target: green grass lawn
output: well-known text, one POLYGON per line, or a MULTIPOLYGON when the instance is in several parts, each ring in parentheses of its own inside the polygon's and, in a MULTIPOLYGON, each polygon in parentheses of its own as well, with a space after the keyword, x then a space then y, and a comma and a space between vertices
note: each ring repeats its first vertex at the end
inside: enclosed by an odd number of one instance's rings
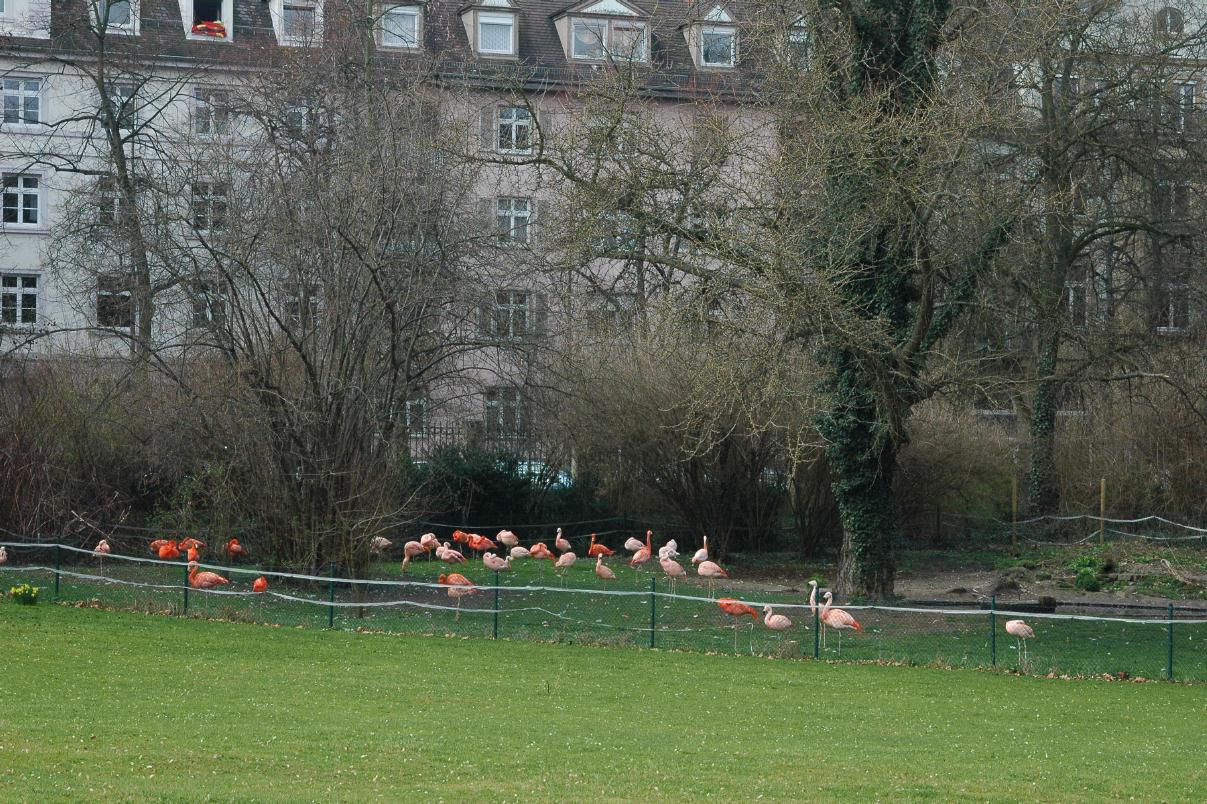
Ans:
POLYGON ((1200 801, 1207 798, 1207 694, 1201 686, 1057 681, 980 672, 808 662, 472 639, 361 634, 160 617, 41 604, 31 608, 0 602, 0 800, 161 799, 275 800, 654 799, 1024 800, 1063 801, 1134 797, 1145 800, 1200 801))

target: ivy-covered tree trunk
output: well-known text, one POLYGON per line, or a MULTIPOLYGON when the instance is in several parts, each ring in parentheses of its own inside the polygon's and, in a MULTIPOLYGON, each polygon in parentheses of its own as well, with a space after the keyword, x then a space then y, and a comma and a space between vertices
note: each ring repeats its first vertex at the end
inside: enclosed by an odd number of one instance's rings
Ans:
POLYGON ((1028 509, 1034 514, 1055 512, 1059 504, 1059 489, 1056 482, 1055 459, 1055 427, 1061 386, 1055 375, 1059 353, 1059 335, 1055 332, 1050 332, 1042 337, 1036 367, 1037 382, 1033 396, 1030 426, 1030 461, 1028 477, 1028 509))

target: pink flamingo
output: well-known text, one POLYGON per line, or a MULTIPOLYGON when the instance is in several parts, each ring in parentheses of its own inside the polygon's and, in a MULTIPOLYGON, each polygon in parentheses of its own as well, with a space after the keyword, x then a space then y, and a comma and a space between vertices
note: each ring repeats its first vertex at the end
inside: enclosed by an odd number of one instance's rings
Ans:
POLYGON ((188 577, 189 583, 192 587, 200 589, 208 589, 223 585, 230 583, 229 579, 209 571, 198 572, 199 564, 195 561, 191 561, 189 565, 188 577))
MULTIPOLYGON (((858 631, 863 631, 861 624, 851 615, 843 609, 832 608, 832 593, 828 590, 824 595, 825 604, 820 613, 821 622, 839 632, 839 642, 838 651, 841 652, 841 631, 848 629, 858 631)), ((824 630, 823 632, 823 646, 824 644, 824 630)))
MULTIPOLYGON (((639 539, 635 537, 629 537, 624 544, 624 549, 632 553, 640 551, 645 544, 639 539)), ((647 531, 647 542, 652 536, 652 531, 647 531)))
POLYGON ((496 539, 498 542, 509 549, 516 547, 519 543, 519 539, 514 533, 509 530, 503 529, 497 534, 496 539))
POLYGON ((93 552, 101 556, 110 554, 111 550, 110 545, 106 539, 101 539, 96 546, 93 552))
POLYGON ((658 550, 658 557, 660 561, 666 558, 674 558, 678 556, 677 543, 673 538, 658 550))
POLYGON ((709 557, 707 547, 707 535, 704 535, 703 540, 703 547, 696 551, 691 560, 691 564, 699 564, 708 561, 709 557))
POLYGON ((515 546, 510 549, 509 556, 513 559, 521 559, 530 557, 530 552, 528 549, 521 546, 515 546))
POLYGON ((435 534, 433 533, 426 533, 420 536, 419 542, 420 544, 428 554, 428 557, 430 561, 431 554, 440 544, 435 534))
POLYGON ((473 583, 464 576, 458 573, 451 573, 447 575, 443 574, 439 575, 437 582, 442 585, 448 585, 448 595, 456 601, 457 612, 455 619, 459 621, 461 598, 467 595, 476 593, 478 589, 473 583))
POLYGON ((653 555, 651 542, 652 536, 652 531, 647 531, 645 543, 635 552, 629 562, 629 567, 636 568, 650 561, 653 555))
POLYGON ((576 561, 577 557, 575 553, 571 551, 567 551, 560 556, 554 565, 554 570, 562 570, 561 576, 563 587, 565 584, 565 574, 576 561))
POLYGON ((0 564, 7 563, 8 559, 8 554, 6 548, 0 545, 0 564))
POLYGON ((1033 628, 1021 620, 1010 620, 1005 623, 1005 629, 1009 635, 1016 636, 1016 642, 1020 649, 1020 667, 1026 665, 1026 640, 1034 638, 1035 634, 1033 628))
POLYGON ((557 550, 562 553, 568 553, 571 549, 571 543, 563 537, 562 528, 558 527, 554 541, 554 545, 557 550))
POLYGON ((384 537, 379 536, 372 538, 370 545, 370 553, 373 555, 380 555, 393 544, 392 541, 384 537))
POLYGON ((671 593, 675 593, 676 580, 686 576, 686 570, 677 562, 672 558, 668 556, 660 559, 660 565, 670 580, 671 584, 671 593))
POLYGON ((401 565, 401 570, 404 574, 408 564, 415 558, 422 554, 426 553, 426 550, 420 542, 412 540, 405 543, 404 548, 404 558, 401 565))
POLYGON ((713 584, 716 579, 727 579, 731 576, 718 564, 711 561, 705 560, 698 565, 697 572, 699 576, 707 578, 709 583, 709 598, 713 593, 713 584))
POLYGON ((268 586, 267 579, 261 575, 254 580, 252 588, 253 592, 257 594, 262 594, 267 590, 268 586))
MULTIPOLYGON (((755 624, 758 620, 757 613, 754 608, 734 598, 722 598, 717 601, 719 607, 728 615, 736 620, 741 617, 748 615, 752 618, 750 651, 753 653, 752 634, 755 624)), ((737 651, 737 632, 740 625, 734 624, 734 650, 737 651)))
POLYGON ((769 604, 764 607, 764 623, 769 629, 780 631, 790 629, 794 623, 786 616, 779 614, 774 614, 772 607, 769 604))
POLYGON ((502 571, 506 571, 510 569, 510 558, 505 560, 500 558, 492 552, 486 552, 483 557, 483 563, 486 568, 495 572, 502 571))
POLYGON ((460 552, 451 548, 448 542, 444 542, 442 546, 436 548, 436 555, 438 559, 447 563, 467 563, 466 557, 460 552))
POLYGON ((616 576, 613 570, 612 570, 603 564, 603 556, 598 554, 594 570, 597 577, 605 581, 615 580, 616 576))

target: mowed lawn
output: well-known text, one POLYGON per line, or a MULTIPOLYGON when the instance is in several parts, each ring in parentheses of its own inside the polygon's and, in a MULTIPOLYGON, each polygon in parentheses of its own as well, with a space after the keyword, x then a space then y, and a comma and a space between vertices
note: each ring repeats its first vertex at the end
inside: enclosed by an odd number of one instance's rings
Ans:
POLYGON ((165 800, 411 800, 654 799, 1021 800, 1100 800, 1108 798, 1178 801, 1207 800, 1207 686, 1061 681, 986 673, 433 637, 408 637, 267 627, 42 605, 27 608, 0 601, 0 800, 160 799, 165 800))

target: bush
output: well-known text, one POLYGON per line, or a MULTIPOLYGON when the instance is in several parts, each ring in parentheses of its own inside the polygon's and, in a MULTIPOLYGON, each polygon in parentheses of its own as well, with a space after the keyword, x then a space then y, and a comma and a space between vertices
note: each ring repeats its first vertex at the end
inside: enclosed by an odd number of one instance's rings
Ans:
POLYGON ((1076 575, 1074 581, 1075 588, 1089 592, 1096 592, 1101 590, 1101 584, 1095 571, 1087 567, 1079 570, 1076 575))

